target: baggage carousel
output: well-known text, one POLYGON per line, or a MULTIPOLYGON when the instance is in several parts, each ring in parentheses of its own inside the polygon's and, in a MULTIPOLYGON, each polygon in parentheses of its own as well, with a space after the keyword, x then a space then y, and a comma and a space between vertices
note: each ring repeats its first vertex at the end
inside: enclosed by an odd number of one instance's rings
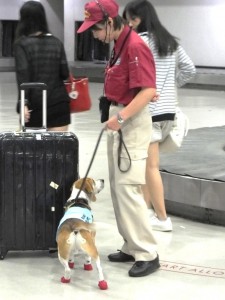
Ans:
POLYGON ((165 200, 167 213, 211 224, 221 225, 225 226, 225 126, 219 127, 207 127, 190 130, 180 149, 174 153, 169 154, 161 154, 160 159, 160 169, 164 185, 165 200))

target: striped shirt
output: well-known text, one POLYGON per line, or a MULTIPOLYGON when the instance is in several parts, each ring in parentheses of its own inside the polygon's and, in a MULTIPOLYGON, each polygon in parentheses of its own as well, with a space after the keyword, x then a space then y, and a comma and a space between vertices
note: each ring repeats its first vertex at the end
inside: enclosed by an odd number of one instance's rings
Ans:
POLYGON ((155 43, 153 37, 146 32, 138 33, 147 45, 148 44, 152 52, 155 61, 156 69, 156 78, 157 92, 159 95, 158 101, 154 102, 149 102, 149 110, 152 117, 152 121, 155 122, 169 120, 174 120, 175 110, 178 103, 177 94, 177 87, 181 87, 191 79, 195 75, 196 71, 194 64, 184 50, 180 44, 176 51, 171 55, 159 57, 155 43))

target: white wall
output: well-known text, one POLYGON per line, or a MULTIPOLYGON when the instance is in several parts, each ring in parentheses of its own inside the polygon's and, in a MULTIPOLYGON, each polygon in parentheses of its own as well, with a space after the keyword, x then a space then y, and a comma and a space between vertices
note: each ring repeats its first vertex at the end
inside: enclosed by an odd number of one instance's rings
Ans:
POLYGON ((225 26, 225 0, 169 0, 165 1, 161 0, 152 0, 152 2, 155 6, 161 21, 170 32, 179 38, 181 43, 196 65, 201 66, 225 67, 225 36, 224 32, 225 26))
MULTIPOLYGON (((181 43, 196 65, 200 66, 225 67, 225 36, 224 32, 225 24, 225 0, 151 0, 152 4, 154 5, 162 23, 171 33, 179 38, 181 43)), ((64 15, 65 24, 64 31, 65 43, 69 60, 74 60, 74 22, 78 20, 83 20, 83 10, 84 4, 89 0, 64 0, 65 10, 65 17, 64 15)), ((120 7, 120 14, 123 10, 123 6, 130 0, 118 0, 120 7)))
POLYGON ((25 1, 21 0, 0 0, 0 20, 17 20, 19 17, 19 9, 23 3, 25 1))
MULTIPOLYGON (((63 18, 63 0, 40 0, 40 1, 43 5, 45 9, 50 31, 62 41, 63 41, 64 37, 63 18)), ((27 2, 24 0, 0 0, 0 20, 18 20, 19 18, 19 11, 24 2, 27 2)))
POLYGON ((63 42, 64 42, 64 13, 63 15, 64 5, 63 0, 41 0, 40 2, 42 3, 45 8, 47 18, 50 32, 57 37, 63 42))
MULTIPOLYGON (((179 38, 181 43, 196 65, 214 67, 225 67, 225 36, 224 32, 225 24, 225 0, 151 0, 157 11, 160 19, 163 24, 171 33, 179 38)), ((84 5, 89 0, 64 0, 64 5, 62 0, 40 0, 43 4, 45 8, 51 32, 63 41, 64 40, 68 61, 74 61, 75 35, 75 21, 80 21, 84 19, 84 5), (64 17, 63 14, 63 4, 64 6, 64 17), (64 28, 63 25, 63 16, 64 18, 64 28)), ((19 9, 25 0, 0 0, 0 20, 10 19, 15 20, 19 18, 19 9)), ((123 6, 130 0, 118 0, 120 7, 120 14, 123 10, 123 6)))
POLYGON ((75 45, 75 21, 82 21, 84 18, 84 4, 89 1, 85 0, 64 0, 64 43, 66 51, 68 61, 74 61, 74 57, 75 57, 74 53, 75 45))

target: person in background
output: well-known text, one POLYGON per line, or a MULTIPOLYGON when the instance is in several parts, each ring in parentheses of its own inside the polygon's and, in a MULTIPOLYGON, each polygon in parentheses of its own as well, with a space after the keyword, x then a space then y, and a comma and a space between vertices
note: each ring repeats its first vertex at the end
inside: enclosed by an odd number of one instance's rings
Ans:
POLYGON ((157 270, 160 266, 156 242, 152 232, 148 213, 141 186, 145 183, 145 173, 147 153, 151 134, 151 120, 148 113, 148 104, 155 95, 155 68, 153 58, 148 46, 142 40, 135 31, 124 24, 122 17, 118 15, 118 5, 115 0, 96 0, 86 3, 85 8, 85 19, 78 31, 78 34, 90 28, 95 38, 106 43, 114 42, 114 48, 105 71, 104 89, 106 101, 110 104, 109 119, 104 123, 107 130, 107 151, 111 194, 118 230, 123 239, 123 244, 121 250, 108 256, 111 262, 135 262, 127 274, 132 277, 146 276, 157 270), (120 132, 127 149, 127 153, 123 146, 120 152, 120 132))
MULTIPOLYGON (((20 17, 16 32, 16 37, 14 45, 15 64, 18 89, 21 83, 36 82, 41 82, 47 84, 47 126, 49 131, 67 131, 70 123, 70 115, 69 98, 63 82, 69 77, 69 70, 64 48, 63 44, 49 32, 45 11, 41 3, 37 1, 27 1, 22 6, 20 10, 20 17)), ((30 89, 25 92, 26 103, 25 106, 25 123, 26 127, 42 127, 42 92, 38 89, 30 89)), ((20 113, 20 102, 18 99, 17 108, 17 112, 20 113)))
POLYGON ((166 28, 162 25, 152 4, 146 0, 136 0, 128 3, 123 12, 123 17, 128 23, 139 35, 151 49, 155 61, 156 69, 156 79, 157 93, 159 97, 158 101, 154 102, 149 102, 149 112, 152 117, 153 129, 151 140, 148 151, 148 155, 146 171, 146 184, 143 188, 145 200, 150 211, 152 229, 162 231, 172 231, 172 223, 166 212, 164 197, 164 192, 162 180, 159 169, 159 153, 160 145, 168 136, 173 125, 177 103, 177 87, 180 87, 189 81, 195 75, 196 71, 195 66, 175 37, 170 34, 166 28), (152 212, 152 205, 155 210, 152 212))

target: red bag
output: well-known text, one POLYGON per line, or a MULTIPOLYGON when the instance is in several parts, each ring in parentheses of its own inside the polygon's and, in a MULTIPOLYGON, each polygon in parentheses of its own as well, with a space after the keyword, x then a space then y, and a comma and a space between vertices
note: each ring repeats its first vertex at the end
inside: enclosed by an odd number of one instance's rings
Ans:
POLYGON ((85 78, 78 78, 76 79, 70 74, 69 80, 64 82, 67 91, 71 101, 70 102, 70 112, 73 113, 85 111, 90 110, 91 106, 91 100, 89 92, 89 85, 88 78, 84 77, 85 78))

